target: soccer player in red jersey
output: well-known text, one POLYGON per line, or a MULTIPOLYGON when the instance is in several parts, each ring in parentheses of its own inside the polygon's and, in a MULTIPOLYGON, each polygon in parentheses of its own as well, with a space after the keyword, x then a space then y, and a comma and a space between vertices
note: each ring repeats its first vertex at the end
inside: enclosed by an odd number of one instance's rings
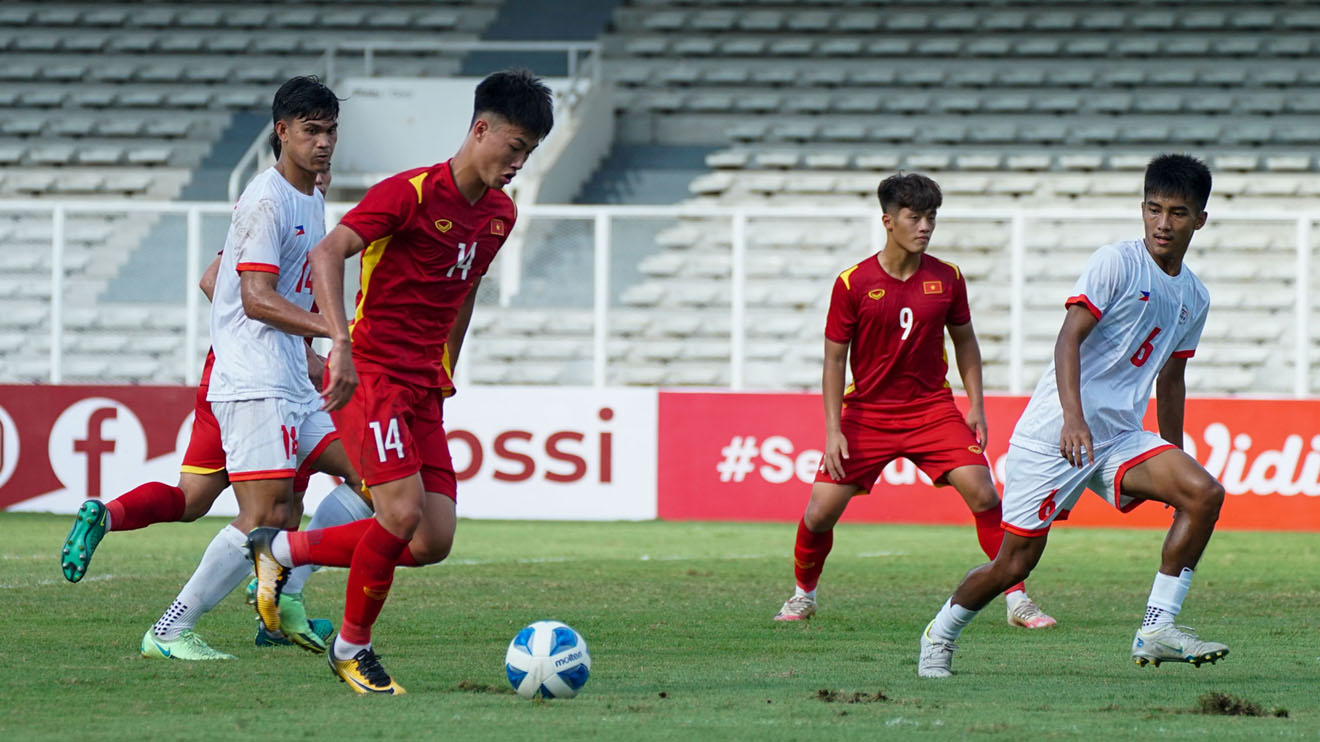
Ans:
POLYGON ((470 318, 479 281, 514 225, 517 210, 503 190, 553 126, 551 91, 528 71, 495 72, 477 85, 473 117, 464 142, 450 161, 399 173, 377 184, 310 253, 314 295, 330 325, 333 343, 322 394, 347 448, 372 494, 376 517, 325 530, 290 533, 270 528, 253 529, 248 539, 258 578, 257 611, 269 625, 279 626, 275 606, 288 568, 306 564, 349 567, 344 619, 328 658, 335 674, 358 693, 401 694, 405 690, 386 673, 371 645, 371 630, 389 592, 395 567, 437 563, 449 554, 455 527, 456 481, 441 418, 443 399, 454 393, 452 373, 470 318), (361 251, 361 282, 351 326, 341 304, 344 260, 361 251))
MULTIPOLYGON (((816 612, 816 586, 833 542, 833 529, 853 495, 868 493, 887 464, 906 456, 938 485, 953 485, 973 513, 981 549, 993 559, 1003 538, 1000 504, 983 450, 987 432, 983 403, 980 352, 972 325, 964 279, 957 267, 926 254, 943 194, 933 179, 917 174, 899 174, 884 179, 877 188, 887 240, 881 252, 842 272, 835 281, 825 331, 823 394, 826 417, 826 443, 823 461, 812 488, 809 503, 798 525, 794 555, 796 590, 774 618, 778 621, 806 620, 816 612), (948 383, 943 334, 947 326, 970 407, 965 417, 957 410, 948 383), (851 368, 853 383, 845 389, 845 374, 851 368)), ((1042 628, 1056 623, 1029 599, 1021 582, 1007 589, 1008 623, 1027 628, 1042 628)))

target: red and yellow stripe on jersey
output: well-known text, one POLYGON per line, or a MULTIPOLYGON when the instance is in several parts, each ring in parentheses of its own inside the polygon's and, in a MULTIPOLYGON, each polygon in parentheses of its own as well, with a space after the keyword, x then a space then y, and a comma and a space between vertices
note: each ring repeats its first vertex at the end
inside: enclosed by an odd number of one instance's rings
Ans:
POLYGON ((848 345, 853 382, 844 393, 846 406, 890 412, 900 412, 920 407, 937 398, 952 397, 946 378, 948 367, 944 341, 946 325, 962 325, 971 321, 964 278, 957 266, 923 254, 918 270, 904 282, 889 275, 881 266, 876 254, 842 272, 835 281, 824 335, 832 342, 848 345))
POLYGON ((361 279, 351 330, 355 365, 420 387, 439 388, 451 394, 453 387, 447 342, 456 314, 505 241, 517 217, 513 202, 502 190, 490 189, 474 204, 467 202, 455 185, 448 161, 434 166, 405 171, 380 182, 339 222, 357 233, 367 245, 361 259, 361 279))

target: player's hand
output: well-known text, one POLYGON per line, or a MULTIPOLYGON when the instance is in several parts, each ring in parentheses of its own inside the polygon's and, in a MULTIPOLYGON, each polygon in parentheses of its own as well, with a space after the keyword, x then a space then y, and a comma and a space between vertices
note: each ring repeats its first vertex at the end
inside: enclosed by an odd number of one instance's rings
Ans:
POLYGON ((843 461, 849 458, 846 439, 841 432, 828 432, 823 463, 827 474, 836 481, 842 481, 845 475, 843 461))
POLYGON ((350 399, 359 381, 352 362, 351 343, 347 341, 341 342, 337 341, 334 345, 328 360, 328 376, 322 392, 323 403, 322 410, 333 411, 342 408, 350 399))
POLYGON ((320 391, 323 383, 326 359, 314 353, 309 353, 307 358, 309 378, 315 388, 320 391))
POLYGON ((988 438, 988 431, 984 409, 979 407, 970 409, 966 417, 966 423, 970 429, 974 432, 978 446, 984 449, 988 438))
POLYGON ((1061 430, 1060 447, 1061 454, 1072 466, 1080 468, 1089 463, 1094 464, 1094 452, 1091 432, 1088 425, 1082 420, 1071 420, 1065 419, 1061 430))

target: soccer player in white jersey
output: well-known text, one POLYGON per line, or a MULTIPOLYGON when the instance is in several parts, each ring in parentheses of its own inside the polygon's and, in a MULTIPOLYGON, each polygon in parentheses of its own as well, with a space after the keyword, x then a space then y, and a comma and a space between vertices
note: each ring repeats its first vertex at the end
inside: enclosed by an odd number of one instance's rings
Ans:
POLYGON ((1225 490, 1196 460, 1182 451, 1186 361, 1193 356, 1208 314, 1209 296, 1204 286, 1183 262, 1194 232, 1204 226, 1212 175, 1202 162, 1188 155, 1168 154, 1153 158, 1146 170, 1142 205, 1145 238, 1105 245, 1092 255, 1069 298, 1052 365, 1041 378, 1010 440, 1003 499, 1004 541, 994 561, 970 571, 920 637, 919 677, 949 677, 956 639, 978 611, 1006 587, 1027 577, 1042 555, 1052 522, 1063 519, 1087 487, 1125 513, 1146 499, 1164 503, 1175 510, 1143 619, 1132 644, 1132 658, 1140 665, 1165 662, 1212 663, 1229 653, 1225 644, 1201 640, 1192 630, 1173 625, 1187 593, 1193 572, 1213 532, 1225 490), (1159 435, 1141 429, 1151 387, 1155 387, 1159 435))
MULTIPOLYGON (((304 337, 328 334, 323 318, 310 311, 312 296, 305 254, 324 234, 324 198, 315 185, 317 174, 328 172, 337 136, 338 98, 315 78, 299 77, 288 81, 276 92, 271 115, 282 146, 275 166, 255 176, 236 204, 213 290, 211 333, 215 357, 207 396, 218 422, 226 469, 240 508, 239 516, 216 537, 189 585, 201 587, 189 594, 188 586, 143 639, 143 655, 174 657, 182 650, 193 659, 230 659, 199 642, 174 647, 164 638, 179 622, 190 624, 241 583, 249 569, 244 546, 246 531, 261 525, 291 527, 302 511, 292 492, 295 473, 305 459, 333 459, 335 470, 352 469, 327 414, 319 409, 319 394, 309 378, 304 337)), ((284 627, 284 636, 312 652, 325 652, 324 639, 308 626, 301 603, 287 606, 296 627, 284 627)))

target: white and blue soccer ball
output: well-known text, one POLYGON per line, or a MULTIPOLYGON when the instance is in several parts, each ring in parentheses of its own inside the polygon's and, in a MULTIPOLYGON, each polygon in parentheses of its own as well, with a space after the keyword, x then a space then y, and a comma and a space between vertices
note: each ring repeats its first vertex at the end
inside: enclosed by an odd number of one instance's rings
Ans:
POLYGON ((519 696, 528 700, 539 696, 543 698, 572 698, 584 687, 590 674, 591 661, 586 642, 578 632, 561 622, 549 620, 535 622, 520 630, 511 642, 506 653, 506 674, 510 683, 519 696))

